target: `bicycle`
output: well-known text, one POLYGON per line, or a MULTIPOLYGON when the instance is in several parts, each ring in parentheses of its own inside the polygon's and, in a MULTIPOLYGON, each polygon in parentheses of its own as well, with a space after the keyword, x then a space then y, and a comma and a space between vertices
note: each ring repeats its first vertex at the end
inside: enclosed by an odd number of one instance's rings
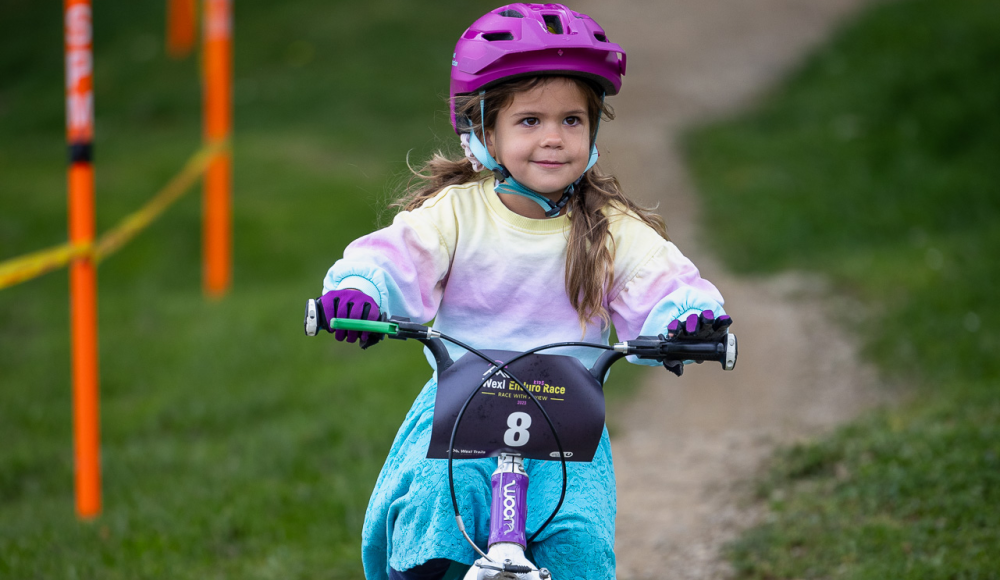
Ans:
MULTIPOLYGON (((522 352, 479 350, 431 328, 399 318, 377 321, 329 319, 330 328, 373 333, 400 340, 415 339, 426 346, 437 364, 438 386, 428 458, 447 459, 450 492, 457 526, 466 540, 480 556, 464 576, 464 580, 552 580, 548 569, 536 567, 524 554, 529 545, 557 514, 565 498, 567 482, 566 461, 592 461, 604 427, 603 383, 612 364, 630 355, 675 365, 674 373, 680 375, 683 361, 719 361, 725 371, 734 369, 737 357, 737 339, 727 329, 717 340, 693 341, 663 336, 639 338, 610 345, 582 342, 551 343, 522 352), (494 457, 499 461, 491 479, 490 535, 485 553, 470 537, 461 518, 453 477, 453 460, 494 457), (524 459, 561 460, 562 486, 560 497, 550 517, 528 538, 526 531, 528 476, 523 464, 524 459), (576 357, 538 353, 572 345, 606 350, 589 370, 576 357), (443 339, 468 351, 457 361, 452 360, 443 339), (469 411, 478 418, 475 425, 461 430, 461 420, 469 411), (531 430, 542 419, 549 430, 531 430)), ((325 317, 318 300, 308 300, 304 324, 306 335, 316 336, 325 317)))

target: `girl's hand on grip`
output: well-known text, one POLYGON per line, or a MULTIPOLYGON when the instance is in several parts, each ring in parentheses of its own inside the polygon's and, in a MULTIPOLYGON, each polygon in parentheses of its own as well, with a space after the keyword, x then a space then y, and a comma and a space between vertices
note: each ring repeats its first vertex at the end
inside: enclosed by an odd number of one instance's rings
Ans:
POLYGON ((706 342, 721 341, 728 332, 728 328, 732 323, 732 319, 727 315, 716 317, 713 311, 705 310, 698 314, 691 314, 685 318, 672 321, 667 328, 667 338, 682 341, 702 341, 706 342))
MULTIPOLYGON (((675 341, 706 342, 722 342, 728 333, 728 329, 733 320, 727 315, 716 317, 713 311, 706 310, 697 315, 693 313, 684 318, 674 320, 668 325, 666 338, 675 341)), ((664 368, 678 376, 682 375, 685 365, 679 361, 664 361, 664 368)))
POLYGON ((363 292, 353 289, 342 289, 327 292, 318 300, 323 314, 322 326, 329 332, 334 334, 336 340, 354 343, 360 338, 360 344, 364 349, 378 342, 385 335, 366 332, 362 332, 331 328, 330 320, 334 318, 345 318, 375 321, 380 319, 380 309, 373 299, 363 292))

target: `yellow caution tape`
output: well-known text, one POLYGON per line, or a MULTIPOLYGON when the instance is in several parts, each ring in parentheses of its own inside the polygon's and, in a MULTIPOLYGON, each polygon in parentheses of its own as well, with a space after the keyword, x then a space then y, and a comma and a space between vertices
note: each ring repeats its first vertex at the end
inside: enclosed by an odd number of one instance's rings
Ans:
POLYGON ((171 205, 188 191, 206 169, 215 156, 228 149, 228 142, 221 142, 211 145, 207 145, 193 155, 178 174, 170 181, 144 206, 135 212, 127 216, 113 228, 100 237, 94 247, 95 258, 99 262, 122 247, 157 218, 171 205))
POLYGON ((0 263, 0 289, 21 283, 65 266, 75 259, 89 257, 99 262, 118 250, 144 229, 190 189, 216 156, 228 150, 229 142, 223 141, 204 146, 189 159, 180 172, 163 187, 153 198, 137 211, 127 216, 118 224, 103 235, 93 245, 78 245, 67 243, 8 260, 0 263))
POLYGON ((61 268, 74 259, 91 254, 92 246, 77 246, 67 243, 58 246, 36 252, 0 263, 0 289, 20 283, 57 269, 61 268))

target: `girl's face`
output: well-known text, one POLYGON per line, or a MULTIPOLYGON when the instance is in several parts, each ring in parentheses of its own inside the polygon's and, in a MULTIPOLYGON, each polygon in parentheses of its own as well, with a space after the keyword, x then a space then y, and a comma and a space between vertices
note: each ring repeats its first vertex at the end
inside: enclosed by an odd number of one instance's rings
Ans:
POLYGON ((499 112, 495 127, 487 133, 487 146, 495 159, 506 167, 517 181, 529 188, 557 201, 564 189, 583 174, 589 160, 590 150, 590 130, 586 96, 578 85, 567 79, 555 77, 529 90, 515 94, 510 104, 499 112))

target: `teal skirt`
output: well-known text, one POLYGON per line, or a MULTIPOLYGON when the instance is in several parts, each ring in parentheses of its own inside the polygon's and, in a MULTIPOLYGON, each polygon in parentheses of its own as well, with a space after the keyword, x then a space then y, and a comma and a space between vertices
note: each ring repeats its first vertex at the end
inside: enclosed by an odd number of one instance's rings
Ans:
MULTIPOLYGON (((436 379, 430 379, 415 400, 396 436, 378 479, 367 509, 363 531, 362 557, 367 580, 387 580, 389 568, 406 570, 431 559, 444 558, 470 565, 479 557, 459 531, 455 519, 448 485, 447 460, 425 458, 430 439, 437 386, 436 379)), ((555 518, 529 547, 536 564, 549 569, 557 580, 602 580, 615 578, 615 559, 613 550, 616 509, 615 481, 608 434, 606 427, 594 460, 589 463, 571 462, 567 464, 568 486, 564 502, 555 518)), ((466 530, 480 548, 487 550, 491 494, 490 478, 497 465, 496 458, 454 461, 455 489, 466 530)), ((561 487, 561 467, 558 461, 525 460, 529 479, 527 533, 529 538, 550 515, 558 500, 561 487)))

